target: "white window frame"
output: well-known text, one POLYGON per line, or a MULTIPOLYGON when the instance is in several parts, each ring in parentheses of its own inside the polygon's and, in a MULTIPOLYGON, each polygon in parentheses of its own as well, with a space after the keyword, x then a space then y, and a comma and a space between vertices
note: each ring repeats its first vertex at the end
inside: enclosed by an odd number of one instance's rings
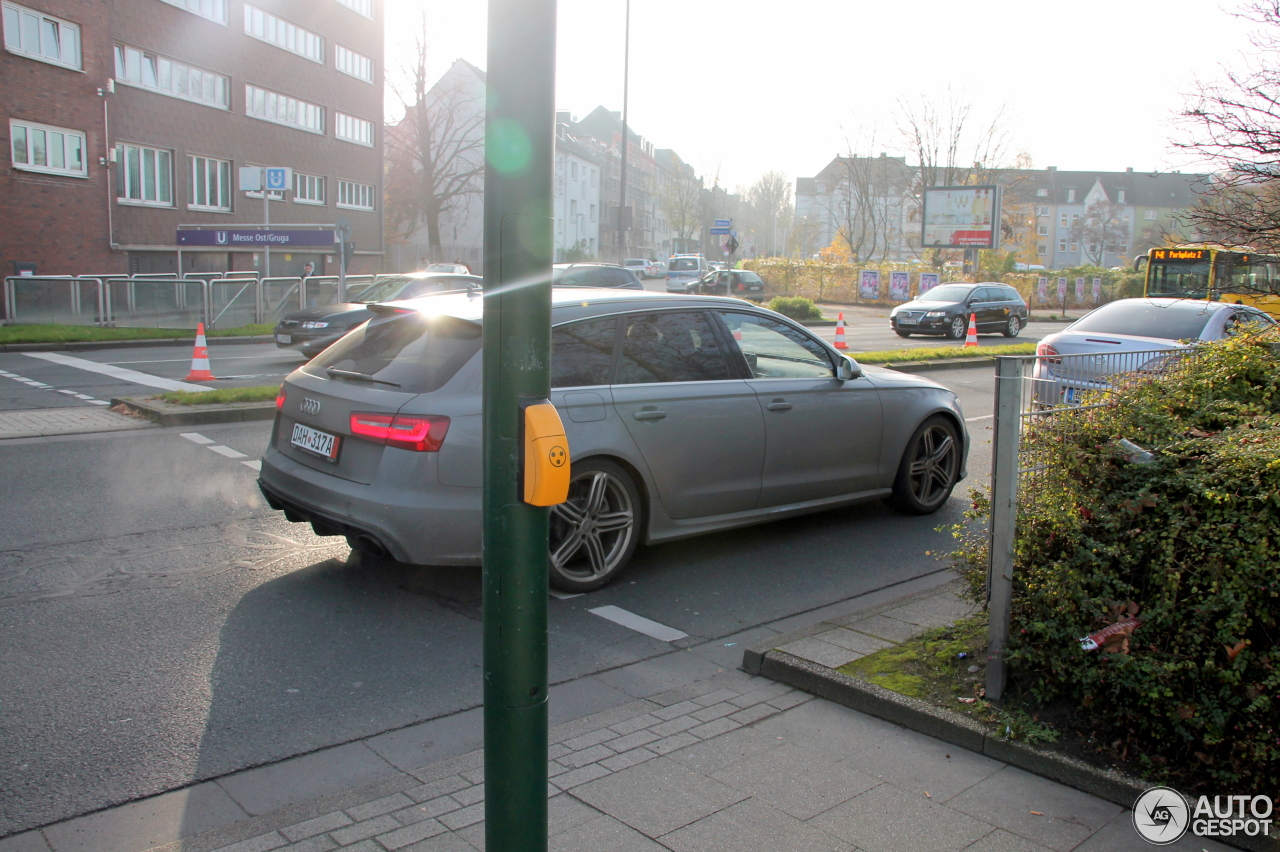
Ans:
POLYGON ((188 209, 212 212, 232 212, 233 187, 231 161, 199 154, 188 154, 188 209), (225 204, 209 203, 200 203, 196 201, 198 196, 197 185, 200 170, 198 166, 199 161, 205 163, 204 175, 205 193, 207 199, 209 188, 217 188, 219 196, 218 201, 225 201, 225 204), (217 174, 211 184, 208 164, 217 164, 217 174), (220 186, 225 179, 225 187, 220 186))
POLYGON ((173 181, 173 151, 119 141, 116 146, 116 200, 118 204, 132 206, 175 207, 173 181), (148 169, 154 191, 152 199, 146 197, 148 169), (133 188, 130 181, 135 181, 139 191, 136 197, 130 194, 133 188), (167 180, 168 199, 161 196, 167 180), (133 163, 137 163, 137 175, 133 173, 133 163), (148 153, 151 161, 148 165, 148 153))
POLYGON ((372 122, 334 110, 334 134, 336 139, 365 147, 373 147, 375 143, 375 130, 372 122))
POLYGON ((1126 192, 1123 188, 1117 191, 1117 204, 1125 204, 1125 198, 1126 192))
POLYGON ((1158 211, 1154 210, 1147 210, 1144 215, 1144 219, 1148 221, 1154 221, 1158 220, 1158 211))
POLYGON ((12 118, 9 120, 10 160, 14 169, 47 174, 83 178, 88 178, 87 166, 88 162, 87 138, 85 133, 78 130, 12 118), (62 166, 51 165, 54 159, 51 147, 54 135, 61 135, 62 154, 62 166), (44 164, 35 163, 35 141, 37 134, 44 134, 44 164), (68 167, 74 148, 71 144, 72 140, 79 140, 80 169, 68 167), (23 142, 23 159, 19 160, 18 140, 20 134, 23 142), (21 128, 23 132, 19 134, 16 128, 21 128))
POLYGON ((45 63, 83 72, 81 30, 78 24, 4 0, 3 4, 2 21, 5 48, 8 52, 45 63), (27 18, 35 18, 36 30, 34 34, 24 32, 27 18), (50 56, 46 51, 49 47, 45 38, 51 38, 58 55, 50 56), (33 35, 35 44, 30 44, 33 35))
POLYGON ((1074 253, 1079 251, 1079 243, 1069 243, 1069 252, 1074 253))
POLYGON ((170 5, 175 6, 205 19, 224 25, 228 25, 228 0, 162 0, 170 5))
POLYGON ((1044 244, 1039 244, 1037 247, 1037 254, 1042 256, 1047 254, 1047 246, 1044 244))
POLYGON ((337 0, 340 4, 371 20, 375 20, 373 0, 337 0))
POLYGON ((132 87, 222 110, 230 110, 230 80, 227 76, 140 49, 117 41, 113 49, 116 82, 132 87), (199 97, 190 93, 197 85, 200 90, 199 97), (212 98, 207 97, 212 80, 212 98))
POLYGON ((295 194, 293 199, 295 203, 322 206, 326 206, 326 177, 294 172, 295 194), (314 190, 318 189, 318 193, 314 190))
POLYGON ((1044 188, 1038 188, 1036 191, 1036 197, 1048 197, 1048 190, 1044 188))
POLYGON ((1046 224, 1039 224, 1037 232, 1038 236, 1047 236, 1049 232, 1049 226, 1046 224))
POLYGON ((1065 253, 1067 250, 1067 241, 1064 239, 1060 239, 1059 242, 1058 251, 1065 253))
POLYGON ((363 184, 353 181, 339 179, 337 182, 338 186, 338 194, 335 206, 339 208, 371 211, 376 209, 376 186, 363 184))
POLYGON ((1049 216, 1049 209, 1047 205, 1037 205, 1036 210, 1036 216, 1049 216))
POLYGON ((298 99, 284 94, 246 83, 245 88, 245 115, 249 117, 319 135, 325 135, 325 107, 298 99))
POLYGON ((325 64, 326 47, 324 38, 318 34, 299 26, 268 11, 246 3, 244 7, 244 25, 246 35, 317 63, 321 65, 325 64))
POLYGON ((340 72, 372 84, 375 82, 374 63, 372 59, 358 52, 339 44, 335 44, 335 68, 340 72))
POLYGON ((1075 189, 1067 189, 1067 203, 1074 203, 1076 193, 1075 189))
POLYGON ((1062 213, 1060 216, 1059 226, 1064 228, 1068 227, 1069 219, 1067 213, 1062 213))

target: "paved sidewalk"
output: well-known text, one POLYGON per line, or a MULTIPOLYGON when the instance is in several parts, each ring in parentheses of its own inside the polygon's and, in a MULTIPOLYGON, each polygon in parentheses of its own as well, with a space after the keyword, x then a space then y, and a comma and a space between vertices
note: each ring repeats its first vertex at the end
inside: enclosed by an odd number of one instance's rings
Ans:
MULTIPOLYGON (((12 438, 41 437, 151 428, 155 425, 147 421, 99 408, 54 408, 44 409, 0 412, 0 440, 12 438)), ((107 405, 107 401, 100 401, 103 406, 107 405)))

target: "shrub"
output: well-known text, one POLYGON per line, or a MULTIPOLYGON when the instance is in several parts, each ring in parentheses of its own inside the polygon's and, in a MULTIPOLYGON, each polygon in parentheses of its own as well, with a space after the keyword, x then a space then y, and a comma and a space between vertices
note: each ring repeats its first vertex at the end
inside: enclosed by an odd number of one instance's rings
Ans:
POLYGON ((810 320, 822 320, 822 312, 811 299, 797 297, 774 297, 767 306, 772 310, 799 321, 810 320))
MULTIPOLYGON (((1007 656, 1013 682, 1040 706, 1065 701, 1081 728, 1089 730, 1114 756, 1136 758, 1146 771, 1192 787, 1223 787, 1274 792, 1280 749, 1280 551, 1280 359, 1267 341, 1254 338, 1211 344, 1168 375, 1117 389, 1113 404, 1047 416, 1024 433, 1024 445, 1051 474, 1021 495, 1016 537, 1012 633, 1007 656), (1134 610, 1142 623, 1117 653, 1081 650, 1080 638, 1134 610), (1134 465, 1115 447, 1125 437, 1154 453, 1154 462, 1134 465)), ((954 558, 975 596, 981 594, 986 569, 985 534, 971 526, 954 530, 963 541, 954 558)), ((990 512, 985 496, 977 495, 968 517, 981 520, 990 512)))

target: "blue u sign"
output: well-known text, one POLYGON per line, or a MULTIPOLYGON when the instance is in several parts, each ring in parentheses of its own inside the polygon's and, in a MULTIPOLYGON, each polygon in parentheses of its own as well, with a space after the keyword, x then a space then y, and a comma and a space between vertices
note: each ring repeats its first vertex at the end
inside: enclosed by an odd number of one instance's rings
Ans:
POLYGON ((265 169, 266 185, 267 189, 273 191, 283 191, 289 189, 289 175, 290 169, 282 167, 268 167, 265 169))

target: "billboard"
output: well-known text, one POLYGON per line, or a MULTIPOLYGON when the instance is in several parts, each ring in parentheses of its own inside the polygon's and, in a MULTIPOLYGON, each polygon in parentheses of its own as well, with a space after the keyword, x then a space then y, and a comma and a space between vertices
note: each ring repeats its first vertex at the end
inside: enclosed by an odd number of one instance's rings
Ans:
POLYGON ((241 228, 219 229, 178 229, 176 241, 178 246, 220 246, 253 248, 268 246, 273 248, 314 247, 332 248, 335 242, 334 232, 332 228, 316 230, 261 228, 241 228))
POLYGON ((897 301, 906 301, 910 299, 909 290, 909 273, 904 271, 892 271, 890 274, 890 282, 889 286, 890 298, 897 301))
POLYGON ((997 248, 999 243, 1000 191, 999 186, 975 186, 971 187, 926 187, 923 192, 923 225, 922 248, 997 248))
POLYGON ((921 273, 919 277, 919 291, 922 295, 938 285, 940 281, 940 273, 921 273))
POLYGON ((1048 278, 1044 277, 1038 277, 1037 282, 1037 300, 1038 304, 1043 305, 1048 304, 1047 285, 1048 278))
POLYGON ((871 299, 875 299, 879 298, 879 270, 862 270, 860 278, 860 294, 862 298, 871 299))

